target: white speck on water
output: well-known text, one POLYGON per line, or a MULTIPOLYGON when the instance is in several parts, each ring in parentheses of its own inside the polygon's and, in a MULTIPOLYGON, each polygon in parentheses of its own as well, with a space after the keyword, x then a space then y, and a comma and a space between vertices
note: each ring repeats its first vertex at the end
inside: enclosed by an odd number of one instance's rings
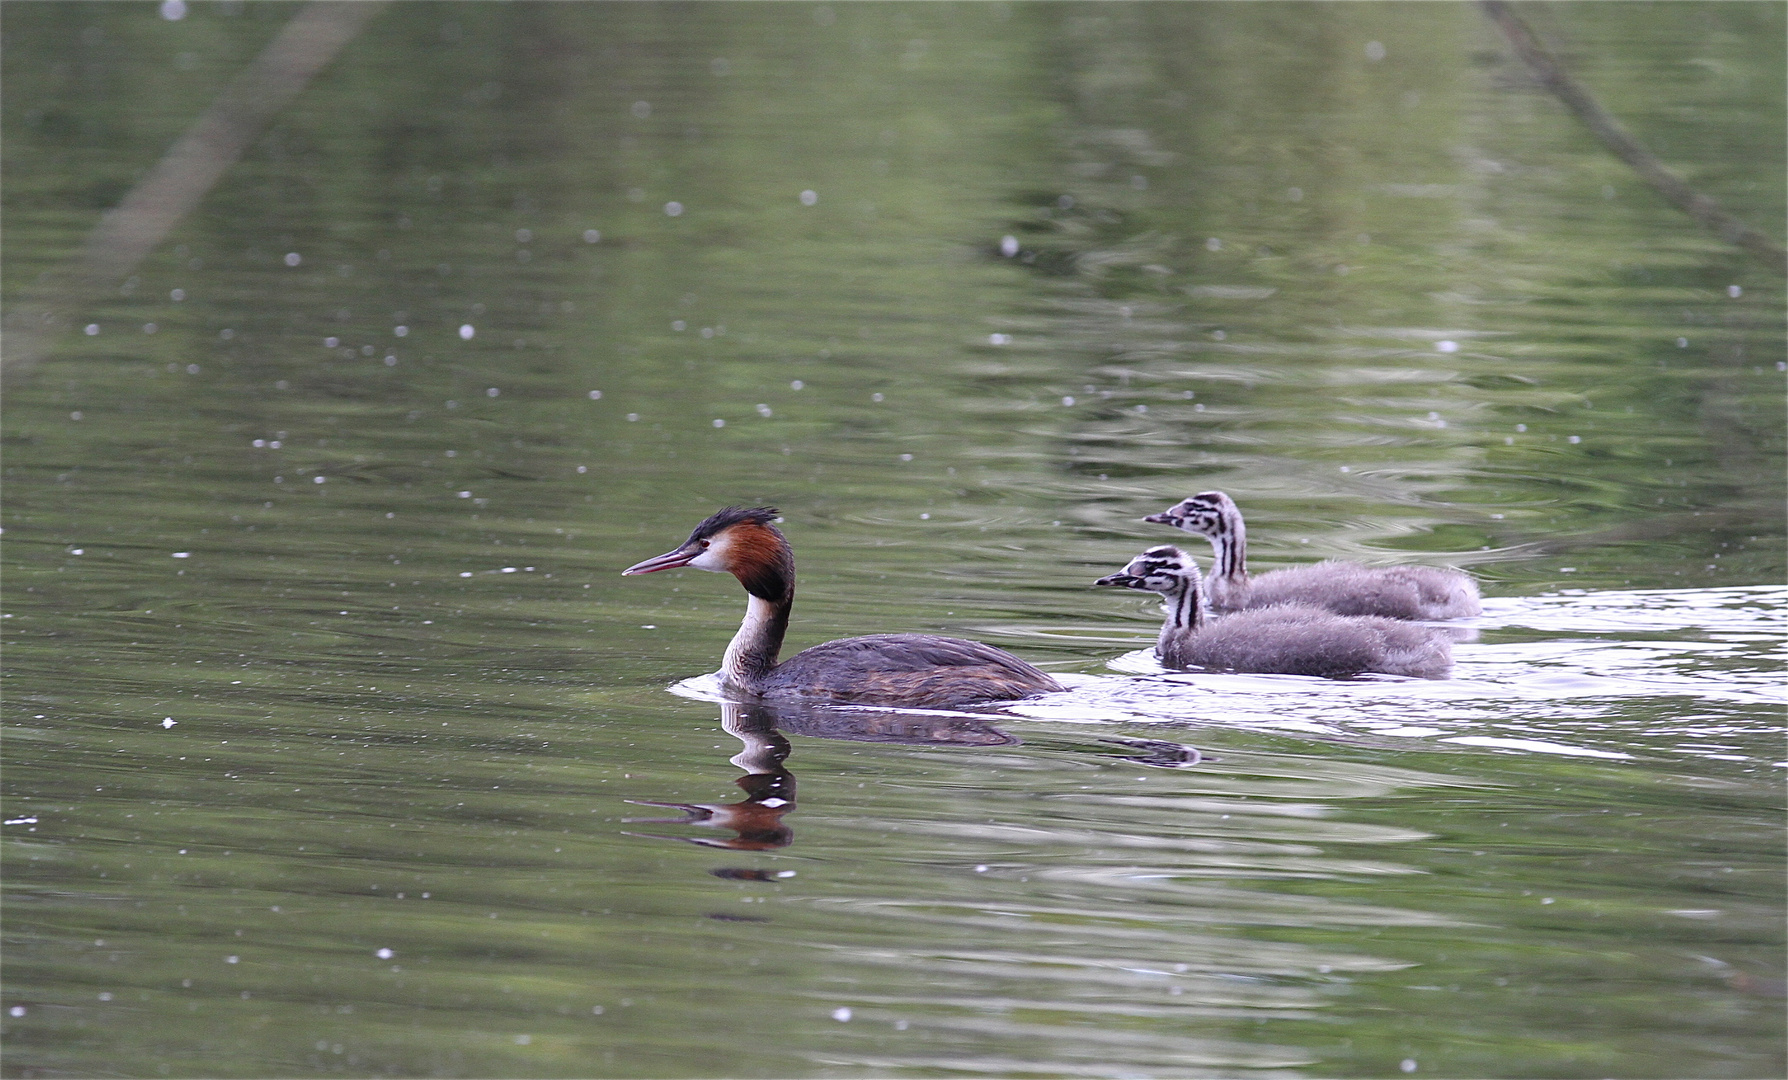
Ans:
POLYGON ((684 206, 680 202, 674 201, 669 201, 664 206, 664 213, 670 217, 679 217, 684 211, 684 206))
POLYGON ((819 198, 816 192, 810 189, 800 191, 799 200, 803 206, 812 206, 817 204, 819 198))
POLYGON ((636 118, 640 119, 644 119, 650 116, 651 112, 651 107, 650 103, 642 100, 633 103, 630 110, 632 115, 636 118))
POLYGON ((187 13, 187 5, 185 0, 163 0, 159 7, 159 14, 166 21, 178 21, 184 18, 187 13))
POLYGON ((384 357, 383 361, 386 366, 395 366, 398 362, 398 358, 393 354, 389 354, 384 357))
POLYGON ((979 873, 983 873, 988 871, 988 866, 984 864, 974 866, 974 872, 979 873))
POLYGON ((587 473, 588 467, 584 465, 580 465, 576 467, 576 471, 581 474, 587 473))
POLYGON ((1220 238, 1215 237, 1211 237, 1206 240, 1204 245, 1206 249, 1213 252, 1219 251, 1223 248, 1223 243, 1220 238))
POLYGON ((1567 442, 1571 444, 1577 444, 1581 442, 1581 437, 1577 435, 1572 435, 1567 437, 1567 442))
POLYGON ((1543 905, 1549 905, 1555 903, 1555 898, 1551 897, 1543 897, 1540 902, 1543 905))
POLYGON ((515 231, 515 240, 519 243, 530 243, 533 237, 531 230, 523 228, 515 231))
POLYGON ((1577 567, 1559 567, 1559 573, 1573 573, 1577 572, 1577 567))
POLYGON ((1366 43, 1364 47, 1365 55, 1369 61, 1376 62, 1383 60, 1386 55, 1386 48, 1381 42, 1374 40, 1366 43))
POLYGON ((649 630, 657 628, 656 624, 642 624, 640 628, 649 630))
POLYGON ((1339 471, 1343 473, 1350 473, 1352 469, 1348 466, 1340 466, 1339 471))
POLYGON ((602 1015, 605 1010, 604 1006, 598 1005, 592 1007, 591 1011, 592 1015, 602 1015))
POLYGON ((851 1009, 847 1007, 841 1007, 834 1010, 831 1014, 832 1019, 839 1022, 847 1022, 851 1020, 853 1014, 851 1009))
POLYGON ((885 395, 879 391, 871 394, 871 402, 880 403, 885 400, 885 395))
POLYGON ((531 1035, 524 1034, 514 1035, 514 1041, 516 1045, 525 1046, 531 1044, 531 1035))
POLYGON ((1676 339, 1677 348, 1688 348, 1689 340, 1685 337, 1680 337, 1676 339))
POLYGON ((1441 340, 1436 342, 1436 350, 1445 353, 1454 353, 1458 351, 1459 347, 1457 341, 1447 340, 1441 340))
POLYGON ((151 322, 144 324, 143 329, 144 334, 154 334, 158 332, 158 324, 151 322))
POLYGON ((592 390, 588 392, 588 398, 591 400, 600 400, 603 396, 603 392, 600 390, 592 390))
POLYGON ((486 392, 487 397, 494 398, 499 397, 501 392, 499 388, 492 387, 487 389, 486 392))
POLYGON ((1516 431, 1519 433, 1524 433, 1528 430, 1527 425, 1523 423, 1516 424, 1516 431))
POLYGON ((83 419, 83 414, 81 410, 76 410, 70 412, 70 420, 79 421, 83 419))
POLYGON ((21 818, 7 819, 2 823, 6 825, 27 824, 34 824, 38 823, 38 817, 21 817, 21 818))
POLYGON ((1411 1058, 1406 1058, 1401 1061, 1399 1065, 1400 1072, 1408 1073, 1413 1073, 1418 1067, 1415 1059, 1411 1058))
POLYGON ((601 238, 601 234, 599 230, 595 229, 588 229, 583 232, 582 237, 585 243, 592 244, 600 243, 601 238))
POLYGON ((225 958, 225 962, 231 964, 236 964, 240 962, 240 957, 237 955, 230 955, 225 958))
POLYGON ((804 389, 805 384, 801 379, 796 379, 790 382, 791 389, 798 391, 804 389))
POLYGON ((1006 345, 1012 343, 1012 336, 1002 333, 994 333, 989 335, 989 344, 994 345, 1006 345))
POLYGON ((896 1031, 906 1031, 909 1026, 909 1022, 903 1019, 895 1022, 894 1027, 896 1031))
POLYGON ((15 1005, 9 1008, 9 1015, 15 1018, 23 1017, 27 1015, 27 1007, 15 1005))
POLYGON ((778 871, 776 875, 777 878, 791 878, 797 876, 797 871, 791 870, 778 871))
POLYGON ((717 429, 726 427, 726 423, 724 419, 716 418, 712 422, 712 426, 717 429))
POLYGON ((630 422, 637 422, 640 418, 640 414, 636 413, 628 413, 625 417, 626 420, 630 422))
POLYGON ((1063 396, 1060 403, 1064 406, 1073 406, 1075 403, 1075 398, 1071 396, 1063 396))
POLYGON ((1213 339, 1220 341, 1226 340, 1227 336, 1226 331, 1220 330, 1214 330, 1212 334, 1213 339))
POLYGON ((84 328, 84 333, 88 336, 95 336, 99 334, 100 328, 98 324, 87 324, 84 328))
POLYGON ((201 370, 201 366, 196 363, 187 364, 185 369, 188 374, 198 374, 201 370))
POLYGON ((1145 404, 1138 404, 1135 408, 1135 412, 1139 414, 1146 414, 1148 411, 1148 406, 1145 404))
POLYGON ((375 954, 379 959, 389 960, 395 955, 393 950, 387 947, 376 950, 375 954))
POLYGON ((920 513, 920 520, 929 520, 931 515, 928 513, 920 513))
POLYGON ((284 257, 283 262, 289 267, 296 267, 302 263, 302 256, 296 252, 289 252, 284 257))
POLYGON ((1020 244, 1016 237, 1010 235, 1002 236, 999 247, 1002 256, 1010 258, 1019 254, 1020 244))
POLYGON ((684 320, 673 320, 671 324, 672 331, 680 332, 684 331, 687 325, 684 320))
POLYGON ((460 572, 458 577, 464 578, 468 578, 473 576, 473 572, 460 572))
POLYGON ((1735 284, 1727 286, 1727 295, 1732 298, 1737 298, 1743 295, 1743 290, 1741 286, 1735 284))
POLYGON ((407 337, 410 328, 406 325, 398 325, 393 328, 394 336, 401 338, 407 337))
POLYGON ((476 332, 475 327, 470 324, 462 324, 458 331, 459 337, 463 340, 471 340, 474 336, 476 332))
POLYGON ((512 566, 502 567, 500 572, 505 573, 516 573, 518 568, 512 566))
POLYGON ((322 484, 326 482, 326 477, 318 475, 313 480, 313 484, 322 484))
POLYGON ((472 497, 472 492, 468 490, 463 490, 458 492, 457 493, 457 497, 464 499, 472 497))
POLYGON ((170 717, 164 717, 164 719, 161 723, 161 726, 165 729, 170 729, 179 722, 170 717))
POLYGON ((189 552, 175 552, 170 554, 172 558, 182 559, 189 558, 192 554, 189 552))
POLYGON ((177 288, 170 291, 170 299, 175 302, 182 302, 186 297, 186 292, 182 289, 177 288))

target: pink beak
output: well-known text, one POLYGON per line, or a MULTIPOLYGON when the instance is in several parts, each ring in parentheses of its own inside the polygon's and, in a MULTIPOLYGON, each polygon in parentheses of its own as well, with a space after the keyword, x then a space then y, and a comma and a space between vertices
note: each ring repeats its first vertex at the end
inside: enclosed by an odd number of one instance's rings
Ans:
POLYGON ((622 571, 623 575, 636 575, 683 567, 701 554, 701 549, 686 544, 674 550, 640 562, 622 571))

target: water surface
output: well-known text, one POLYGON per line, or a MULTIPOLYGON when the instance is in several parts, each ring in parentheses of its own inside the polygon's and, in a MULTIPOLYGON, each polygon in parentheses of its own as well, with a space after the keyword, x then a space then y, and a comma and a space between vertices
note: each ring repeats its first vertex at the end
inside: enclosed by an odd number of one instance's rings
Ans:
MULTIPOLYGON (((908 1076, 1780 1076, 1782 1069, 1783 280, 1670 210, 1529 84, 1470 5, 415 5, 384 10, 128 282, 72 314, 78 329, 6 397, 5 1062, 6 1075, 908 1076), (1146 599, 1090 586, 1169 532, 1137 519, 1209 487, 1239 500, 1260 569, 1329 557, 1463 566, 1481 579, 1487 611, 1462 627, 1450 682, 1161 673, 1144 652, 1158 617, 1146 599), (885 630, 949 632, 1005 646, 1070 682, 1070 691, 994 712, 767 716, 702 696, 743 603, 732 581, 691 571, 621 579, 724 503, 778 505, 802 568, 791 646, 885 630)), ((289 4, 197 5, 175 22, 149 4, 12 5, 5 46, 5 298, 19 305, 294 10, 289 4)), ((1779 4, 1560 4, 1532 15, 1609 107, 1673 167, 1765 231, 1782 234, 1783 12, 1779 4)))

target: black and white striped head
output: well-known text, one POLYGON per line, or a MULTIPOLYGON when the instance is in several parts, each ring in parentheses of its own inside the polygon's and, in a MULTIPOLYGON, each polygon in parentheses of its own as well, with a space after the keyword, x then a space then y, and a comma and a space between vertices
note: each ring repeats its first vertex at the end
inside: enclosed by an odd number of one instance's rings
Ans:
POLYGON ((1231 498, 1221 491, 1210 491, 1188 497, 1166 511, 1145 517, 1143 521, 1170 525, 1215 540, 1231 532, 1239 520, 1239 513, 1231 498))
POLYGON ((1094 584, 1105 586, 1123 587, 1167 595, 1181 592, 1188 589, 1197 590, 1201 583, 1201 577, 1194 560, 1183 551, 1170 545, 1160 545, 1146 550, 1130 560, 1122 572, 1099 579, 1094 584))

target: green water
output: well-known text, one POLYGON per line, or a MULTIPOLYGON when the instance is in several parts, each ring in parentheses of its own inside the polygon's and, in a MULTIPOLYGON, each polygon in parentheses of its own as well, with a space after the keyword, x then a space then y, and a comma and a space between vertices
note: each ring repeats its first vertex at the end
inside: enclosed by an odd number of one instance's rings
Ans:
MULTIPOLYGON (((126 283, 72 313, 75 329, 5 395, 4 1075, 1780 1077, 1782 1070, 1783 279, 1666 206, 1527 79, 1475 7, 1461 4, 412 5, 382 10, 126 283), (1239 500, 1261 568, 1329 557, 1458 565, 1478 575, 1488 601, 1446 684, 1160 674, 1142 656, 1158 615, 1090 582, 1171 533, 1137 519, 1210 487, 1239 500), (802 569, 791 646, 870 631, 940 631, 997 643, 1073 682, 1070 691, 988 719, 731 714, 700 696, 743 607, 732 581, 691 571, 621 579, 724 503, 778 505, 802 569)), ((298 8, 196 3, 176 22, 149 4, 8 3, 4 15, 4 299, 18 307, 298 8)), ((1621 122, 1708 195, 1777 238, 1784 230, 1782 4, 1547 5, 1528 14, 1621 122)))

